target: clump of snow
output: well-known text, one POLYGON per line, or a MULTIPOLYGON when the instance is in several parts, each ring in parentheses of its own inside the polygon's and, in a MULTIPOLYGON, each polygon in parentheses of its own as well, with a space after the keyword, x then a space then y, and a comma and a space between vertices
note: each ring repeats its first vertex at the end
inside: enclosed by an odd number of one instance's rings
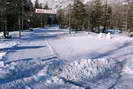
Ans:
POLYGON ((104 38, 105 36, 105 34, 101 33, 99 33, 98 36, 98 38, 104 38))
POLYGON ((3 67, 4 66, 4 62, 2 61, 0 61, 0 67, 3 67))
POLYGON ((9 76, 10 71, 7 69, 5 68, 8 66, 5 66, 3 58, 6 54, 8 52, 4 50, 4 49, 12 47, 16 45, 18 43, 14 42, 3 42, 1 43, 0 44, 0 80, 3 80, 9 76))
POLYGON ((133 67, 132 63, 133 65, 133 60, 132 59, 128 59, 126 62, 126 63, 123 68, 122 73, 125 74, 133 75, 133 67))
POLYGON ((4 56, 6 55, 6 52, 0 52, 0 61, 3 57, 4 56))
POLYGON ((111 33, 106 33, 108 34, 103 33, 99 33, 98 35, 98 39, 102 39, 100 38, 107 39, 111 39, 112 37, 111 33))
POLYGON ((111 33, 108 33, 106 36, 107 39, 111 39, 112 38, 111 33))
POLYGON ((25 86, 25 89, 32 89, 28 86, 25 86))
POLYGON ((33 76, 35 80, 36 81, 40 81, 43 77, 47 77, 48 76, 47 73, 47 67, 44 67, 43 69, 39 71, 36 75, 33 76))
POLYGON ((9 76, 10 71, 5 69, 0 69, 0 80, 4 80, 5 78, 9 76))
POLYGON ((64 81, 63 80, 58 78, 57 76, 53 76, 53 77, 47 80, 46 83, 49 84, 54 84, 52 83, 57 84, 64 84, 64 81))
POLYGON ((11 41, 7 42, 0 43, 0 49, 9 48, 17 45, 19 43, 16 41, 9 42, 11 41))
POLYGON ((124 72, 122 73, 129 74, 133 74, 133 70, 131 68, 127 67, 125 67, 122 71, 124 72))
POLYGON ((118 64, 117 63, 117 62, 111 59, 103 58, 99 59, 82 59, 78 61, 75 61, 67 65, 63 68, 63 72, 60 75, 60 77, 66 80, 66 81, 70 81, 81 85, 84 86, 88 86, 90 81, 91 83, 92 81, 95 82, 101 80, 99 79, 103 79, 109 76, 111 75, 109 74, 117 73, 119 74, 121 66, 118 64))
POLYGON ((0 38, 3 38, 3 34, 4 33, 0 32, 0 38))
MULTIPOLYGON (((15 41, 11 41, 13 42, 4 42, 0 43, 0 67, 4 67, 4 63, 3 58, 6 54, 7 52, 8 51, 3 49, 10 48, 17 45, 17 42, 15 41)), ((2 70, 2 69, 1 68, 1 70, 2 70)))
POLYGON ((133 41, 133 39, 127 36, 121 35, 113 35, 113 39, 111 40, 116 41, 117 41, 122 43, 126 41, 133 41))
POLYGON ((2 61, 1 60, 3 60, 3 57, 6 55, 7 51, 3 49, 10 48, 17 45, 19 43, 15 41, 11 42, 6 42, 0 43, 0 62, 0 67, 4 67, 4 62, 2 61))

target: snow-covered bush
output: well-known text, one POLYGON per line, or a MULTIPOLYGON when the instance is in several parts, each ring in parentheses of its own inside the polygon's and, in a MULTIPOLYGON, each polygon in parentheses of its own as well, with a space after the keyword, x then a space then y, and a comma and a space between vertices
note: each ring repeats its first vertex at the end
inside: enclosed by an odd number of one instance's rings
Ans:
POLYGON ((115 74, 113 73, 119 74, 119 71, 120 73, 122 67, 121 66, 120 64, 115 61, 111 59, 101 58, 103 59, 82 59, 78 61, 75 61, 67 65, 63 68, 63 72, 60 75, 60 77, 64 79, 65 81, 69 81, 83 86, 85 87, 89 86, 90 83, 95 83, 102 79, 106 79, 107 78, 112 74, 115 74))

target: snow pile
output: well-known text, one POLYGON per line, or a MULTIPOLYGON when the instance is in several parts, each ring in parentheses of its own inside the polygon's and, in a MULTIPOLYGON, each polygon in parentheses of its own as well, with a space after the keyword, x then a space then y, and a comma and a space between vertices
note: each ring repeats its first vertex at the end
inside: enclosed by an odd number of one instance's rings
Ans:
POLYGON ((98 36, 98 38, 105 38, 105 34, 101 33, 99 33, 98 36))
POLYGON ((46 81, 46 83, 47 85, 52 84, 64 84, 64 81, 63 80, 58 78, 57 76, 54 76, 52 77, 46 81))
POLYGON ((4 62, 2 61, 0 61, 0 67, 3 67, 4 66, 4 62))
POLYGON ((9 42, 11 41, 7 42, 0 43, 0 48, 1 50, 6 48, 10 48, 17 45, 19 43, 16 41, 9 42))
POLYGON ((106 36, 107 39, 111 39, 112 37, 111 33, 108 33, 106 36))
POLYGON ((128 37, 129 36, 117 35, 113 35, 113 40, 115 41, 119 41, 123 42, 128 41, 132 41, 132 38, 128 37))
POLYGON ((4 55, 5 57, 6 52, 1 52, 0 50, 0 61, 3 57, 4 55))
POLYGON ((5 67, 7 66, 5 66, 3 57, 6 55, 7 51, 8 50, 4 50, 12 47, 13 47, 17 45, 17 44, 16 40, 15 42, 6 42, 0 43, 0 79, 2 79, 6 77, 8 77, 6 76, 10 73, 9 72, 5 67))
POLYGON ((10 72, 9 70, 4 69, 0 69, 0 80, 4 80, 6 76, 7 77, 8 77, 10 72))
POLYGON ((98 35, 98 39, 102 38, 105 39, 112 39, 112 34, 108 33, 107 34, 103 33, 99 33, 98 35))
POLYGON ((123 68, 122 73, 125 74, 133 75, 133 67, 132 63, 133 65, 133 60, 132 59, 128 59, 126 62, 126 63, 123 68))
POLYGON ((4 49, 13 47, 17 45, 19 43, 15 41, 12 42, 4 42, 0 43, 0 60, 2 60, 4 56, 5 56, 7 52, 6 53, 4 49))
POLYGON ((63 72, 60 75, 60 77, 66 81, 71 82, 75 84, 77 84, 81 86, 87 87, 88 86, 92 86, 89 84, 93 82, 94 83, 95 83, 102 79, 108 78, 110 75, 116 73, 118 75, 121 69, 122 68, 120 64, 115 61, 111 59, 101 58, 103 59, 82 59, 78 61, 75 61, 67 65, 63 68, 63 72))
POLYGON ((120 35, 116 34, 118 35, 114 34, 108 33, 107 34, 103 33, 99 33, 98 35, 97 33, 97 39, 111 39, 113 41, 123 41, 121 42, 127 41, 131 41, 132 39, 132 38, 124 35, 118 34, 120 35))
POLYGON ((4 33, 0 32, 0 38, 3 38, 3 34, 4 33))

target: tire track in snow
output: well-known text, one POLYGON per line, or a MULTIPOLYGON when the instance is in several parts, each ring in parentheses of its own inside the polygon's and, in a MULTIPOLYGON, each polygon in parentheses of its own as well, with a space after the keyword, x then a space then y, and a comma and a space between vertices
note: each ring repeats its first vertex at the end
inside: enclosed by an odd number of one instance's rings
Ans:
POLYGON ((46 43, 48 47, 51 52, 51 56, 52 55, 55 57, 57 57, 57 59, 62 60, 59 58, 61 58, 59 54, 58 54, 54 48, 54 46, 53 48, 47 39, 46 42, 46 43))
MULTIPOLYGON (((57 60, 61 60, 59 55, 56 51, 50 44, 48 40, 46 40, 47 45, 49 48, 52 54, 56 56, 57 58, 57 60)), ((81 88, 86 88, 81 85, 77 83, 71 82, 73 81, 66 80, 62 78, 58 78, 64 81, 64 83, 73 84, 71 85, 77 86, 81 88)), ((85 89, 92 89, 89 87, 87 88, 85 89)), ((60 67, 60 66, 59 65, 59 67, 60 67)))

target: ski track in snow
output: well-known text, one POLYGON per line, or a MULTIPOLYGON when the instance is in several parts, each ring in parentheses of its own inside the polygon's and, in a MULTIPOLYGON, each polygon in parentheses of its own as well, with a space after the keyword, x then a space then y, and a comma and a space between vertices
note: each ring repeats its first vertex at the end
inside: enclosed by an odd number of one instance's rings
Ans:
MULTIPOLYGON (((4 51, 0 57, 2 61, 0 64, 3 66, 0 66, 0 89, 115 89, 133 89, 131 82, 133 82, 133 75, 132 77, 133 72, 132 68, 133 68, 132 64, 133 52, 133 40, 129 37, 118 35, 113 35, 112 39, 105 38, 98 38, 98 35, 94 33, 89 33, 83 32, 68 34, 68 31, 64 29, 62 30, 56 27, 50 27, 52 28, 36 29, 33 31, 24 31, 21 39, 17 38, 17 41, 11 40, 6 40, 0 41, 0 44, 5 43, 3 44, 8 44, 4 49, 4 51), (95 64, 103 63, 99 67, 95 64), (3 58, 4 54, 6 56, 3 58), (106 75, 109 74, 110 76, 106 75), (119 64, 116 63, 121 63, 119 64)), ((15 39, 16 33, 12 33, 15 39)))

